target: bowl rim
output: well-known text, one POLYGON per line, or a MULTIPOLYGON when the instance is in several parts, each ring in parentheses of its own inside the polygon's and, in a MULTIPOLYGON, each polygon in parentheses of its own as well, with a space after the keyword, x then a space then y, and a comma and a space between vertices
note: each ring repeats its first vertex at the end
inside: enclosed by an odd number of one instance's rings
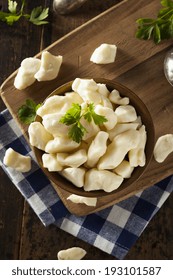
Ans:
MULTIPOLYGON (((130 101, 129 104, 134 106, 138 116, 140 116, 144 125, 145 125, 147 133, 147 139, 145 148, 146 162, 143 167, 138 167, 140 166, 135 167, 131 177, 123 181, 119 188, 111 192, 107 192, 103 190, 86 191, 82 188, 78 188, 64 177, 58 172, 49 172, 48 169, 43 167, 42 160, 40 155, 45 152, 31 145, 31 147, 35 155, 37 161, 39 165, 44 173, 53 184, 54 188, 58 188, 65 191, 69 193, 87 197, 105 197, 117 194, 125 189, 128 192, 130 192, 131 185, 138 181, 143 174, 147 168, 152 158, 155 142, 155 130, 153 121, 150 113, 147 107, 143 101, 139 97, 139 96, 130 89, 124 85, 116 81, 111 80, 103 78, 90 78, 86 77, 80 79, 93 79, 97 83, 106 84, 107 88, 112 90, 117 89, 122 97, 128 97, 130 101), (143 108, 145 112, 145 117, 139 115, 139 108, 143 108), (134 181, 134 174, 139 170, 136 176, 136 178, 134 181), (128 96, 124 92, 124 91, 128 92, 128 96), (137 108, 135 107, 138 102, 137 108), (65 180, 66 184, 63 184, 65 180), (149 134, 148 131, 148 126, 149 128, 149 134)), ((60 95, 66 92, 72 91, 71 87, 74 79, 63 84, 58 87, 47 96, 43 103, 50 97, 54 95, 60 95)), ((35 121, 41 122, 42 118, 36 114, 35 121)))

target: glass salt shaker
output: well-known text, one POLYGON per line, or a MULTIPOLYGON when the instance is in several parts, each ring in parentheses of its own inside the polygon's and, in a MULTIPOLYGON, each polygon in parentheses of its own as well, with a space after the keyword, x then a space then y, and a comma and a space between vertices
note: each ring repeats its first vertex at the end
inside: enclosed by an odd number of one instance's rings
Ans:
POLYGON ((88 0, 54 0, 53 3, 53 7, 54 11, 60 14, 67 14, 76 9, 80 7, 83 3, 87 1, 88 0))

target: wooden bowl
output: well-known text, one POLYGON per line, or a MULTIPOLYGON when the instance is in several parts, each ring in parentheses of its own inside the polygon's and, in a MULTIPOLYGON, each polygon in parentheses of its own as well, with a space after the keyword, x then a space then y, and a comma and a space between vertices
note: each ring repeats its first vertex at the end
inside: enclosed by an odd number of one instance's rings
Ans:
MULTIPOLYGON (((101 197, 111 195, 115 195, 121 192, 125 198, 126 197, 126 193, 130 193, 134 194, 134 186, 135 182, 139 179, 146 169, 151 159, 153 154, 155 133, 152 118, 147 108, 140 98, 133 92, 122 84, 105 79, 100 78, 93 79, 98 83, 102 83, 106 84, 109 91, 112 91, 113 89, 117 89, 122 97, 129 97, 131 105, 136 109, 137 115, 141 116, 142 122, 146 127, 147 135, 147 140, 145 149, 146 159, 146 163, 144 167, 138 167, 134 168, 132 175, 129 179, 125 179, 119 188, 109 193, 102 190, 92 191, 87 192, 83 188, 79 188, 75 186, 69 181, 65 178, 61 176, 58 172, 50 172, 45 168, 43 167, 42 160, 42 156, 43 152, 35 147, 33 147, 34 152, 37 160, 39 164, 43 171, 52 182, 59 188, 69 192, 69 193, 87 197, 101 197), (133 191, 130 190, 131 187, 133 191)), ((47 98, 53 95, 61 95, 72 90, 71 86, 73 81, 70 81, 54 90, 47 98)), ((36 116, 35 121, 41 122, 42 120, 41 116, 36 116)))

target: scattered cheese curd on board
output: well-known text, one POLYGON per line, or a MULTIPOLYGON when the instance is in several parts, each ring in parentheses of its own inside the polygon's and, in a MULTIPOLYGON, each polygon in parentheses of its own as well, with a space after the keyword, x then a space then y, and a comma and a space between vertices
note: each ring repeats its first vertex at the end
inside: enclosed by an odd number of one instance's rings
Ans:
POLYGON ((14 169, 20 172, 26 172, 30 171, 31 167, 31 158, 28 156, 21 155, 21 154, 15 151, 11 148, 8 148, 6 151, 3 161, 5 165, 14 169))
POLYGON ((59 72, 61 64, 62 64, 62 60, 63 60, 62 56, 55 56, 50 53, 47 51, 43 51, 42 54, 41 58, 41 62, 40 69, 35 73, 34 77, 39 81, 45 81, 52 80, 56 78, 59 72))
POLYGON ((83 249, 79 247, 70 247, 72 248, 67 248, 69 249, 59 251, 57 255, 58 260, 80 260, 85 256, 87 252, 83 249))
MULTIPOLYGON (((63 95, 57 95, 47 98, 43 105, 37 109, 37 114, 42 118, 41 122, 33 122, 28 128, 30 144, 44 151, 42 158, 43 166, 51 172, 58 172, 65 178, 72 183, 78 188, 82 188, 87 192, 97 190, 102 190, 109 193, 120 187, 124 180, 131 177, 134 169, 138 166, 144 166, 146 162, 145 149, 147 138, 147 134, 145 126, 128 97, 121 96, 121 93, 117 89, 109 90, 106 84, 96 83, 95 79, 84 79, 76 78, 72 84, 72 90, 63 95)), ((69 198, 76 202, 81 203, 81 199, 73 196, 69 198)))
POLYGON ((34 76, 39 69, 41 64, 41 63, 40 59, 35 58, 31 57, 27 58, 25 58, 22 62, 17 74, 14 81, 14 85, 17 89, 21 90, 24 89, 34 83, 36 79, 34 76))
POLYGON ((117 51, 117 46, 112 44, 108 44, 104 43, 105 44, 101 44, 98 48, 95 49, 90 58, 90 61, 97 64, 106 64, 113 63, 115 60, 116 55, 117 51))
POLYGON ((63 57, 59 55, 57 56, 52 55, 51 53, 47 51, 43 51, 40 59, 32 57, 25 58, 21 63, 21 65, 14 80, 14 85, 17 89, 22 90, 33 84, 36 80, 39 81, 46 81, 54 79, 57 77, 62 63, 63 57))
POLYGON ((69 196, 68 195, 67 200, 73 201, 71 202, 79 204, 77 203, 83 203, 87 205, 88 206, 96 206, 97 202, 97 198, 93 198, 85 197, 73 194, 69 196))
POLYGON ((160 163, 164 161, 168 156, 169 154, 173 152, 173 134, 167 134, 158 138, 158 139, 155 145, 154 150, 154 157, 156 161, 160 163))

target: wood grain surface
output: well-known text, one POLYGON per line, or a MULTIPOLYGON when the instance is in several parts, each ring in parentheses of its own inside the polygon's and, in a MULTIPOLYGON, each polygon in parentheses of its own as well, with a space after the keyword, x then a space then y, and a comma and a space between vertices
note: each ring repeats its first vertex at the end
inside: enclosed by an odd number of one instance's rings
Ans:
MULTIPOLYGON (((87 250, 87 259, 113 259, 115 258, 90 245, 64 232, 53 226, 46 228, 42 225, 27 203, 23 201, 21 196, 1 169, 0 174, 1 178, 0 187, 1 194, 0 199, 0 259, 56 259, 56 254, 60 249, 75 246, 80 246, 87 250)), ((121 1, 88 1, 80 9, 67 16, 63 16, 57 15, 52 12, 50 18, 51 24, 42 28, 30 25, 22 20, 18 26, 7 27, 4 23, 0 23, 0 41, 3 52, 0 57, 1 76, 0 78, 2 83, 15 69, 19 67, 21 60, 26 57, 34 55, 72 30, 110 7, 121 1)), ((117 69, 110 69, 112 74, 110 78, 115 79, 129 87, 143 97, 146 104, 152 110, 153 116, 157 115, 156 122, 157 120, 156 135, 158 136, 164 131, 170 131, 169 121, 164 125, 159 121, 163 117, 170 117, 172 106, 171 86, 165 80, 163 74, 163 70, 161 66, 167 49, 171 42, 166 42, 157 47, 150 42, 134 41, 140 45, 138 58, 133 54, 130 60, 126 57, 125 52, 121 54, 126 63, 122 63, 119 57, 117 69), (153 92, 149 98, 141 95, 148 90, 153 92), (134 83, 130 76, 137 77, 138 83, 134 83), (159 103, 159 107, 152 109, 157 99, 159 103), (168 98, 166 102, 161 93, 162 91, 168 98), (150 81, 150 84, 146 84, 146 79, 150 81), (135 59, 135 65, 131 64, 135 59), (157 86, 153 90, 153 85, 157 86), (146 51, 150 48, 150 52, 146 51), (156 65, 153 70, 154 63, 156 65)), ((127 255, 126 259, 173 259, 173 234, 171 225, 173 212, 172 205, 172 197, 171 195, 159 212, 150 223, 136 244, 127 255)), ((140 16, 153 16, 154 12, 150 2, 154 2, 155 10, 159 5, 158 1, 136 1, 134 5, 130 5, 125 18, 122 6, 119 6, 119 16, 117 19, 117 23, 122 20, 121 32, 127 32, 123 29, 130 25, 134 27, 134 22, 140 10, 140 16), (146 9, 139 10, 141 2, 145 3, 146 9)), ((155 165, 155 176, 164 176, 171 172, 172 174, 172 160, 170 156, 162 166, 162 171, 160 171, 160 165, 155 165), (170 170, 167 169, 167 163, 171 166, 170 170)), ((41 4, 51 5, 52 1, 36 1, 41 4)), ((125 45, 125 50, 129 49, 127 42, 121 41, 120 46, 125 45)), ((87 42, 80 41, 81 51, 87 42)), ((146 180, 152 183, 150 173, 148 173, 146 180)), ((107 75, 100 66, 99 74, 107 75)), ((28 3, 28 9, 32 8, 34 4, 28 3)), ((98 34, 96 34, 96 44, 98 44, 98 34)), ((4 8, 7 1, 2 1, 4 8)), ((1 101, 1 109, 5 108, 1 101)))

